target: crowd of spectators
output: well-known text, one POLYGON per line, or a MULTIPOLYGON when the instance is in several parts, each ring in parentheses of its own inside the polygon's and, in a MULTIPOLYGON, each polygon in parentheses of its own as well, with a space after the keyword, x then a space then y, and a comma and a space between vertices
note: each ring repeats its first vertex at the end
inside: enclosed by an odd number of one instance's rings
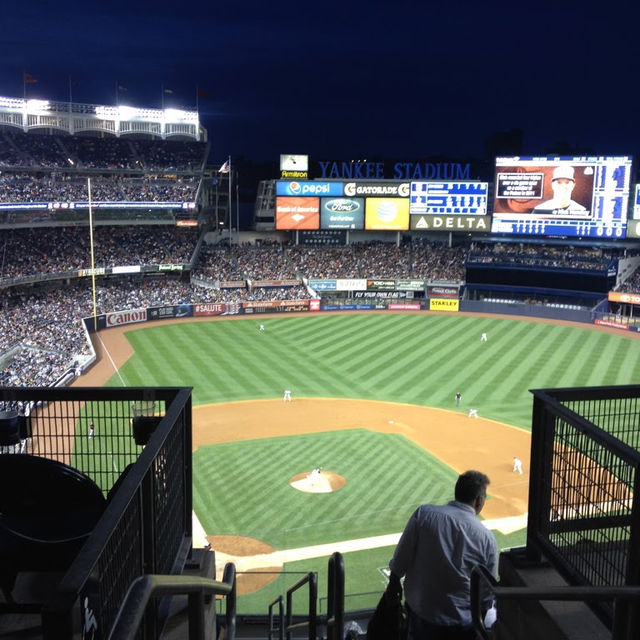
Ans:
MULTIPOLYGON (((190 283, 164 275, 148 276, 137 275, 98 279, 95 300, 97 313, 187 303, 239 303, 244 301, 295 300, 309 298, 309 292, 304 286, 270 287, 253 286, 255 281, 309 278, 382 278, 463 281, 468 248, 416 241, 398 246, 387 243, 362 243, 341 247, 295 246, 264 242, 258 245, 226 246, 207 246, 190 283), (219 288, 220 283, 238 281, 237 288, 219 288)), ((93 316, 94 300, 90 278, 73 279, 64 286, 54 288, 53 281, 38 288, 5 287, 0 298, 0 357, 5 354, 0 384, 42 385, 52 383, 89 354, 86 334, 79 318, 93 316)), ((87 228, 48 228, 39 230, 13 229, 3 235, 4 241, 0 247, 0 274, 3 278, 58 273, 90 266, 89 234, 87 228)), ((167 227, 97 227, 94 231, 96 266, 110 267, 119 266, 191 262, 198 238, 196 229, 167 227)), ((580 258, 587 262, 611 257, 596 256, 580 249, 580 258)), ((534 256, 533 251, 513 251, 510 245, 506 254, 534 256)), ((640 283, 640 275, 635 273, 629 284, 640 283)), ((473 248, 489 255, 490 246, 473 248)), ((546 256, 567 255, 555 250, 546 256)))
MULTIPOLYGON (((11 352, 11 356, 0 371, 0 385, 38 386, 51 384, 79 361, 88 356, 90 352, 81 318, 92 317, 94 312, 92 285, 86 281, 79 281, 69 286, 37 290, 11 289, 4 290, 0 307, 0 356, 11 352)), ((244 286, 232 289, 214 289, 163 277, 102 279, 96 287, 96 313, 180 304, 209 303, 239 303, 243 301, 290 300, 309 298, 306 289, 302 286, 279 288, 248 288, 244 286)))
POLYGON ((126 170, 162 172, 169 171, 197 172, 203 168, 207 152, 207 144, 200 142, 106 137, 55 135, 32 132, 28 133, 10 128, 0 128, 0 167, 57 169, 61 168, 126 170))
MULTIPOLYGON (((111 174, 91 176, 91 199, 93 203, 108 202, 195 202, 200 178, 191 176, 172 178, 111 174)), ((67 173, 30 174, 1 172, 0 177, 0 204, 13 204, 63 202, 85 202, 89 200, 87 176, 67 173)))
POLYGON ((392 243, 369 242, 337 247, 333 246, 263 244, 257 247, 244 246, 212 250, 203 255, 194 275, 206 280, 267 279, 289 279, 303 277, 314 279, 352 278, 416 278, 460 281, 464 279, 465 247, 450 248, 445 245, 426 242, 409 243, 398 246, 392 243))
POLYGON ((614 256, 613 252, 590 247, 568 246, 551 246, 520 243, 474 243, 468 257, 468 263, 515 264, 517 265, 577 269, 600 270, 607 268, 614 256))
POLYGON ((629 293, 640 294, 640 268, 638 268, 615 290, 622 292, 629 293))
MULTIPOLYGON (((13 229, 2 232, 0 248, 0 279, 69 272, 91 267, 91 247, 89 227, 52 227, 32 229, 13 229)), ((134 265, 179 264, 190 263, 199 237, 197 229, 189 227, 99 226, 93 230, 94 262, 95 268, 134 265)))

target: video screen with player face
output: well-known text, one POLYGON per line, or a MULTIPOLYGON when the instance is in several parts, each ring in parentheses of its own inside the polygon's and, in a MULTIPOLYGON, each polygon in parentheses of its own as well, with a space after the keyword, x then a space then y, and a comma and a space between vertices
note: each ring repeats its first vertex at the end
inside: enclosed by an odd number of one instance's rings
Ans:
POLYGON ((632 157, 583 156, 579 157, 500 157, 496 158, 494 208, 491 232, 496 233, 568 237, 621 238, 625 237, 632 165, 632 157))

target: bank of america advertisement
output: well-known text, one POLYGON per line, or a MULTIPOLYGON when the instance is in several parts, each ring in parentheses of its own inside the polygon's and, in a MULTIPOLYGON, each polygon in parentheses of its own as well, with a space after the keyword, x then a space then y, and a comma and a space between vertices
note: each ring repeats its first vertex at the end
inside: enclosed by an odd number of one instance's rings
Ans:
POLYGON ((314 230, 319 228, 319 198, 315 197, 276 197, 276 229, 281 230, 311 229, 314 230))
POLYGON ((365 228, 368 230, 388 230, 399 231, 408 230, 409 224, 409 198, 366 198, 365 209, 365 228))
POLYGON ((362 230, 364 227, 364 219, 365 209, 364 198, 321 198, 320 223, 321 229, 343 229, 362 230))

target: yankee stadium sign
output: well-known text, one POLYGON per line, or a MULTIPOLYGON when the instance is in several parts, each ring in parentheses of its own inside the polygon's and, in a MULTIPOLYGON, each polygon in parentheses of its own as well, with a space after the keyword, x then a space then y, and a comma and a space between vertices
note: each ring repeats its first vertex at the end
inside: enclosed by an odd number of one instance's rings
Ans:
POLYGON ((458 163, 402 162, 397 162, 388 167, 382 162, 352 161, 347 162, 325 161, 319 161, 322 179, 373 179, 378 180, 386 178, 409 180, 469 180, 471 165, 458 163))

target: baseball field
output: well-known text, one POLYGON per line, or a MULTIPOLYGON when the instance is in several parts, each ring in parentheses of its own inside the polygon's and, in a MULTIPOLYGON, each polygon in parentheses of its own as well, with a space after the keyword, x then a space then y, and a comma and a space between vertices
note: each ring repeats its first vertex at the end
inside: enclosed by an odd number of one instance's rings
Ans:
POLYGON ((211 542, 220 563, 232 558, 240 571, 238 611, 265 613, 268 602, 297 580, 296 572, 319 571, 319 593, 324 595, 327 557, 338 549, 345 556, 347 608, 373 607, 384 584, 384 570, 408 516, 422 502, 443 503, 451 499, 456 474, 472 467, 491 476, 490 497, 482 514, 503 548, 523 544, 526 521, 532 388, 628 384, 640 381, 640 342, 634 336, 572 323, 553 323, 493 316, 370 313, 269 316, 162 322, 141 328, 125 327, 100 332, 93 338, 100 361, 76 382, 82 385, 193 386, 194 418, 194 542, 211 542), (513 456, 523 459, 524 476, 513 472, 513 456), (285 388, 291 390, 292 402, 282 401, 285 388), (459 407, 455 401, 456 391, 462 395, 459 407), (478 417, 469 417, 469 410, 476 409, 478 417))

